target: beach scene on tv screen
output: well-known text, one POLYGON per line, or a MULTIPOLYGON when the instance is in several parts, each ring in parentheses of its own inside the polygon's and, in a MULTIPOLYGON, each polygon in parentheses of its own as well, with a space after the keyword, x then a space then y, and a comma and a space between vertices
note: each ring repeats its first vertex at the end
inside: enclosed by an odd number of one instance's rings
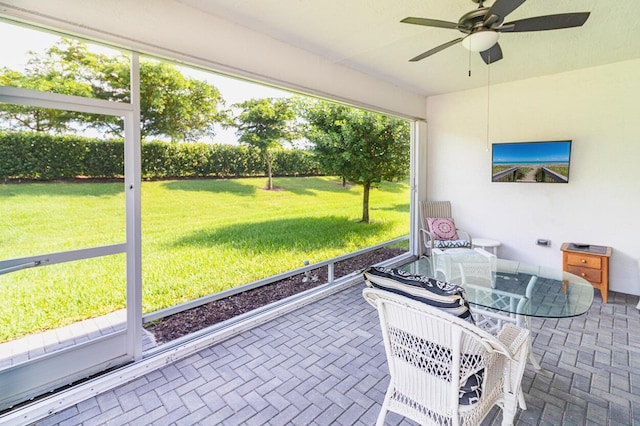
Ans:
POLYGON ((552 142, 534 142, 493 144, 492 165, 492 182, 531 182, 568 183, 571 141, 554 141, 552 142))

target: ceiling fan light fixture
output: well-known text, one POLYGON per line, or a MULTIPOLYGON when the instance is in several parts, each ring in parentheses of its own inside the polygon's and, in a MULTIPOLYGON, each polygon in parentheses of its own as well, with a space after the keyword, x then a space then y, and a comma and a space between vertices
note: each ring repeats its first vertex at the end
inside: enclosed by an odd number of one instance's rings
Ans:
POLYGON ((490 48, 496 44, 499 38, 499 33, 495 31, 489 30, 480 30, 472 33, 466 37, 462 41, 462 45, 467 49, 474 52, 482 52, 490 48))

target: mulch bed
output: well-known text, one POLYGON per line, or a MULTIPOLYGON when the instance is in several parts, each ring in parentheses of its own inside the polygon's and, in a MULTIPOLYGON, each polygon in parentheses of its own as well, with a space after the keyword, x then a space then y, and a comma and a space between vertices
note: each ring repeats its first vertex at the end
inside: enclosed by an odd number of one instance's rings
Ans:
MULTIPOLYGON (((146 330, 152 333, 158 343, 164 343, 194 332, 276 301, 318 286, 327 282, 327 267, 309 272, 308 277, 302 274, 261 287, 254 289, 175 314, 145 326, 146 330)), ((401 249, 382 248, 344 261, 338 262, 334 266, 334 277, 338 278, 407 252, 401 249)))

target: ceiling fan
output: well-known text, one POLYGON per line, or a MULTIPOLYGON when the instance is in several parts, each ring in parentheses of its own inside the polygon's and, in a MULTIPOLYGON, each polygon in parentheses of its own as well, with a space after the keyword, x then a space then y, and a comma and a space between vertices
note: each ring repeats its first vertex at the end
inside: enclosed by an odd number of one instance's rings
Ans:
POLYGON ((449 47, 461 42, 467 50, 478 52, 487 65, 503 58, 502 51, 497 41, 501 32, 522 32, 550 30, 583 26, 590 14, 589 12, 569 13, 533 17, 504 23, 505 17, 523 4, 527 0, 496 0, 491 7, 483 7, 484 0, 471 0, 479 4, 478 8, 463 15, 457 23, 426 18, 408 17, 400 21, 404 23, 457 30, 465 35, 429 50, 411 59, 411 62, 419 61, 449 47))

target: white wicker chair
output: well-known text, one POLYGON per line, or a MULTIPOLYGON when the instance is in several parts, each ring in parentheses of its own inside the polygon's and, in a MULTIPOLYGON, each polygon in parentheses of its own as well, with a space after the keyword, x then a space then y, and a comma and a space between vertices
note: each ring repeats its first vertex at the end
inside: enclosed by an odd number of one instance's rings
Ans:
POLYGON ((527 359, 529 331, 512 324, 506 324, 497 337, 486 332, 466 321, 423 303, 383 290, 367 288, 362 291, 365 299, 378 310, 391 379, 376 423, 383 426, 387 411, 393 411, 425 425, 478 425, 495 404, 503 409, 503 426, 512 424, 518 405, 521 381, 527 359), (481 393, 472 395, 478 386, 481 393))
POLYGON ((456 228, 459 240, 439 240, 429 228, 428 222, 427 218, 448 218, 452 219, 451 208, 451 203, 448 201, 420 201, 420 235, 422 239, 426 255, 430 255, 434 248, 446 249, 449 248, 462 248, 460 247, 472 248, 472 238, 470 234, 463 230, 456 228))

